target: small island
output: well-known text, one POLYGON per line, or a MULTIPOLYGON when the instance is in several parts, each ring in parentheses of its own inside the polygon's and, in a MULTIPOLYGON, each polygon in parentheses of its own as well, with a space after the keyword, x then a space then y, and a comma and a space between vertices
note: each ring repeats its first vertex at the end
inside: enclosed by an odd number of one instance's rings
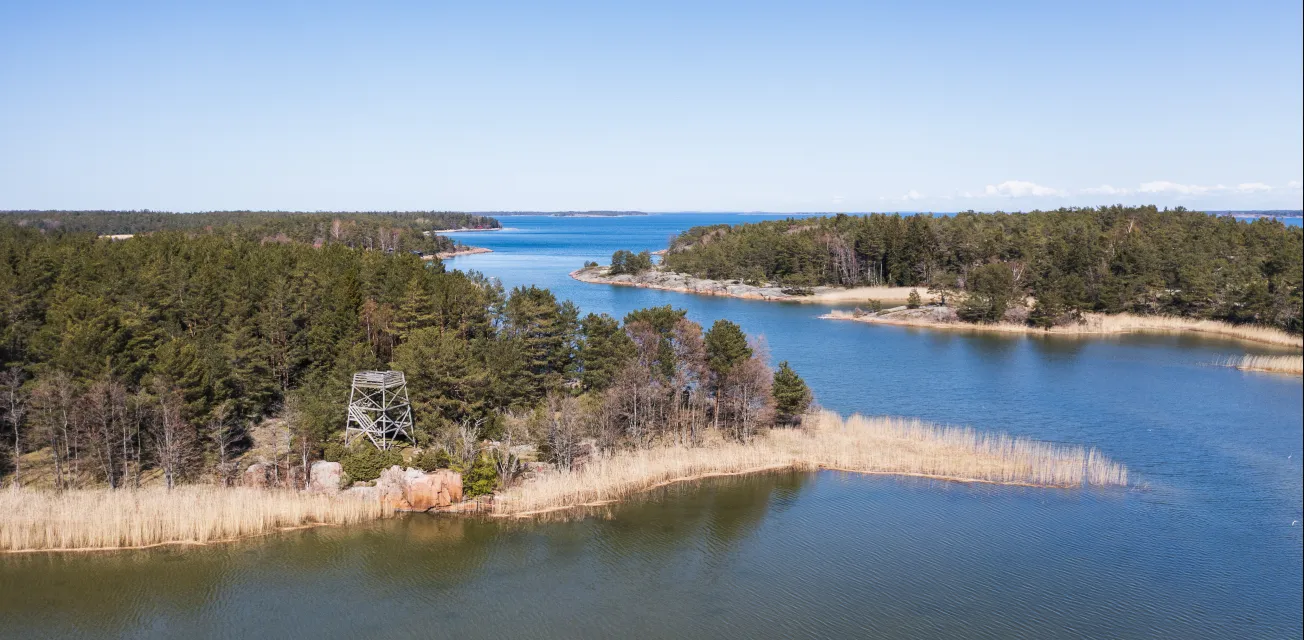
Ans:
POLYGON ((1010 214, 965 212, 951 216, 843 215, 692 228, 676 237, 656 265, 650 253, 616 252, 609 267, 590 263, 570 275, 585 282, 772 301, 859 305, 855 310, 834 310, 822 317, 871 323, 979 331, 1087 335, 1141 331, 1206 333, 1297 349, 1301 348, 1304 232, 1263 217, 1250 223, 1182 209, 1160 210, 1154 207, 1104 207, 1010 214))

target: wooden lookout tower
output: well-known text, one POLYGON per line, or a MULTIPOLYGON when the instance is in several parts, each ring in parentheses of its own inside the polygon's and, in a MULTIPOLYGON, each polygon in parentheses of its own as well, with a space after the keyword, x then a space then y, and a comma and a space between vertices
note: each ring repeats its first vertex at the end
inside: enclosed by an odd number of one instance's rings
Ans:
POLYGON ((364 371, 353 374, 345 437, 345 445, 350 445, 360 437, 364 436, 380 449, 388 449, 399 435, 411 440, 412 419, 404 372, 399 371, 364 371))

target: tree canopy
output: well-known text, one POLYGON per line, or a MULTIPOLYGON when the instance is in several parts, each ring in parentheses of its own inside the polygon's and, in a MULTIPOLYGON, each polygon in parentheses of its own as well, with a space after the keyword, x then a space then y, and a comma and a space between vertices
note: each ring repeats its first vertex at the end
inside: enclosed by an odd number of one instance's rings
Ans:
POLYGON ((1181 209, 1113 206, 1023 213, 962 213, 946 216, 869 214, 766 221, 735 226, 719 225, 696 227, 677 236, 662 263, 670 270, 716 280, 765 280, 791 286, 889 286, 926 287, 943 295, 952 289, 975 296, 972 317, 989 317, 1004 303, 1029 295, 1047 302, 1039 317, 1045 321, 1051 311, 1068 318, 1083 311, 1166 314, 1270 325, 1300 333, 1304 274, 1304 230, 1264 218, 1248 222, 1181 209), (1008 299, 1004 287, 1006 274, 1012 280, 1008 299))

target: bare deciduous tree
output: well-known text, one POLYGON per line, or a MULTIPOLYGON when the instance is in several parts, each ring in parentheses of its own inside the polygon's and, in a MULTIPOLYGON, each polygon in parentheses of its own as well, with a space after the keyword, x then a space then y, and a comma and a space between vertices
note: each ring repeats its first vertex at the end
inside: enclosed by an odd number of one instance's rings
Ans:
POLYGON ((185 472, 185 466, 194 450, 194 432, 184 419, 182 410, 184 403, 180 390, 173 386, 158 382, 156 386, 154 411, 152 417, 152 437, 158 464, 162 470, 167 488, 172 489, 179 478, 185 472))
POLYGON ((14 486, 21 486, 21 467, 22 443, 21 432, 27 411, 27 394, 23 388, 24 376, 23 370, 18 367, 12 367, 0 373, 0 403, 4 412, 5 423, 9 425, 13 439, 13 457, 14 463, 13 482, 14 486))
POLYGON ((246 435, 232 414, 232 403, 228 400, 217 405, 210 413, 206 429, 208 437, 218 454, 218 461, 216 471, 219 483, 227 487, 231 484, 235 474, 235 464, 232 458, 234 446, 246 435))

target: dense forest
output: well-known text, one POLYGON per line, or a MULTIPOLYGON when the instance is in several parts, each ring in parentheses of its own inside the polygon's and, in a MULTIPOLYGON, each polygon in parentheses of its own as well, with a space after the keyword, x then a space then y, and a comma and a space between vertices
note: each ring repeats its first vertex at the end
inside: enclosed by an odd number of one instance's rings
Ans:
POLYGON ((1083 311, 1166 314, 1270 325, 1295 333, 1301 332, 1301 284, 1304 279, 1304 231, 1267 218, 1246 222, 1184 210, 1116 206, 1021 213, 961 213, 951 216, 870 214, 768 221, 736 226, 718 225, 692 228, 676 238, 663 262, 668 269, 710 279, 776 282, 793 287, 875 285, 925 287, 942 294, 986 298, 982 306, 995 309, 1004 297, 1016 302, 1029 294, 1037 302, 1032 319, 1045 323, 1065 322, 1083 311))
POLYGON ((563 465, 574 464, 582 448, 640 446, 659 441, 698 442, 710 435, 746 440, 757 429, 801 413, 810 397, 804 383, 785 365, 777 376, 766 366, 764 349, 725 320, 706 331, 670 307, 635 311, 622 320, 580 313, 545 289, 531 287, 505 291, 497 282, 406 253, 351 248, 339 243, 265 242, 242 234, 158 231, 115 242, 90 233, 46 232, 33 226, 0 225, 0 474, 23 481, 22 454, 39 451, 53 469, 49 483, 59 488, 94 483, 127 487, 160 475, 165 482, 233 481, 240 473, 241 455, 254 445, 271 448, 277 478, 295 478, 316 457, 340 459, 354 479, 366 479, 399 453, 340 447, 351 373, 391 367, 406 372, 422 466, 456 466, 471 472, 468 491, 486 491, 520 472, 519 444, 536 444, 544 459, 563 465))
POLYGON ((87 233, 108 236, 121 236, 167 231, 179 231, 237 236, 248 240, 309 243, 314 245, 341 244, 349 247, 427 253, 452 250, 455 244, 451 239, 435 235, 435 231, 453 229, 498 229, 501 224, 493 217, 453 212, 276 212, 222 211, 198 213, 180 213, 140 211, 0 211, 0 222, 52 232, 87 233))

